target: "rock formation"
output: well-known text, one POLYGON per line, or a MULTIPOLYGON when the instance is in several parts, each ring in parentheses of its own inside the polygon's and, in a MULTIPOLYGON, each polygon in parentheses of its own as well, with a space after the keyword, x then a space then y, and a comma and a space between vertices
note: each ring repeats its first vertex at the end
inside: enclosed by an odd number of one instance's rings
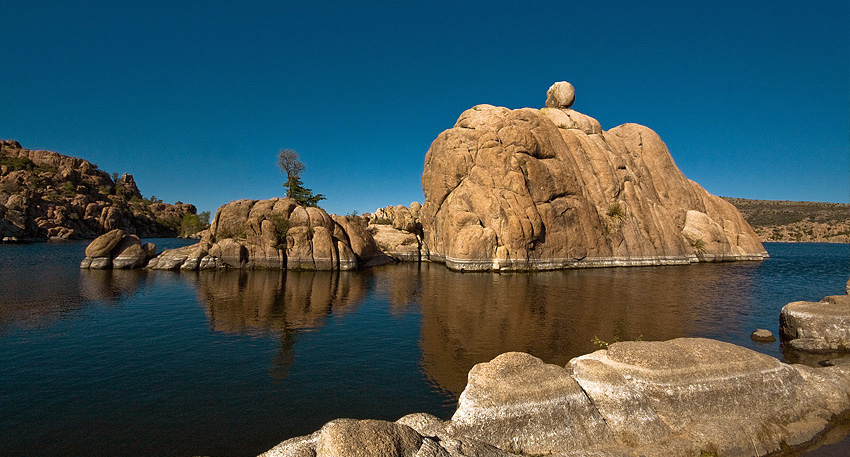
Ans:
POLYGON ((419 456, 503 456, 516 455, 623 456, 764 455, 798 447, 818 437, 834 419, 850 411, 850 365, 819 368, 783 364, 774 358, 738 346, 713 340, 683 338, 660 342, 622 342, 570 361, 566 367, 548 364, 526 353, 511 352, 474 367, 453 418, 447 422, 426 414, 409 414, 396 422, 341 420, 333 421, 314 434, 285 441, 262 456, 414 455, 419 456))
POLYGON ((380 208, 368 217, 368 225, 367 230, 383 253, 397 261, 416 262, 428 259, 423 259, 422 228, 418 218, 421 205, 417 202, 413 202, 408 208, 401 205, 380 208))
MULTIPOLYGON (((812 302, 800 301, 789 303, 782 308, 780 315, 780 336, 783 341, 788 343, 793 349, 808 352, 821 352, 844 351, 850 350, 850 295, 836 295, 824 297, 820 302, 812 302)), ((845 289, 850 293, 850 279, 845 289)))
POLYGON ((148 268, 171 270, 175 269, 198 270, 225 268, 250 269, 328 270, 351 270, 363 265, 368 265, 377 257, 383 255, 365 229, 365 222, 359 216, 331 216, 320 208, 300 206, 291 198, 274 198, 269 200, 237 200, 220 207, 208 232, 204 233, 198 244, 165 251, 148 264, 148 268))
POLYGON ((142 244, 140 238, 134 235, 128 234, 122 229, 114 229, 92 241, 86 249, 86 256, 81 263, 81 269, 130 269, 143 267, 156 253, 156 246, 151 243, 142 244))
POLYGON ((546 109, 511 109, 480 104, 462 113, 454 127, 441 133, 427 152, 422 180, 425 200, 420 213, 426 257, 458 270, 519 270, 603 266, 681 264, 699 261, 759 260, 768 255, 752 229, 732 204, 710 194, 680 173, 662 140, 651 129, 635 124, 625 124, 604 132, 597 120, 568 108, 575 96, 568 83, 557 83, 549 90, 546 109))
POLYGON ((178 235, 182 216, 196 213, 195 206, 180 203, 173 205, 143 199, 131 175, 125 174, 115 180, 95 165, 85 160, 47 151, 24 149, 16 141, 0 141, 0 240, 37 240, 94 238, 116 228, 143 237, 172 237, 178 235))

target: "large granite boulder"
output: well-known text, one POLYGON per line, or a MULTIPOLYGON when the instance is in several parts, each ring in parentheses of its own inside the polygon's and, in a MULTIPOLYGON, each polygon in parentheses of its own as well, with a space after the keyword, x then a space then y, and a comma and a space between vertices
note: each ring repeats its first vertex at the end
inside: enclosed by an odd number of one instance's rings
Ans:
POLYGON ((597 120, 568 108, 570 100, 566 84, 558 83, 550 91, 546 109, 511 109, 480 104, 462 113, 453 128, 442 132, 432 144, 426 156, 422 179, 425 201, 419 214, 429 257, 457 270, 523 270, 599 266, 683 264, 698 261, 759 260, 767 255, 756 234, 733 205, 710 194, 680 173, 661 138, 654 131, 636 124, 625 124, 604 132, 597 120))
POLYGON ((86 256, 81 263, 81 269, 130 269, 143 267, 156 254, 156 246, 152 243, 147 243, 143 246, 139 237, 135 235, 127 234, 124 230, 114 229, 94 239, 85 250, 86 256))
POLYGON ((452 418, 454 429, 460 435, 473 437, 508 451, 534 454, 547 453, 557 449, 579 449, 612 440, 612 435, 603 418, 567 370, 562 367, 543 363, 540 359, 524 353, 512 352, 500 355, 490 362, 476 365, 469 373, 467 386, 459 399, 458 408, 452 418))
POLYGON ((819 302, 798 301, 787 304, 782 309, 780 315, 780 336, 792 349, 808 352, 821 352, 844 351, 850 350, 850 295, 836 295, 826 297, 819 302))
POLYGON ((150 262, 149 269, 182 269, 189 270, 226 268, 247 269, 334 270, 351 270, 367 263, 381 253, 364 227, 365 223, 356 218, 333 217, 320 208, 299 206, 292 198, 275 198, 268 200, 240 200, 231 202, 219 208, 209 230, 205 232, 197 245, 163 252, 159 257, 150 262))
POLYGON ((426 414, 407 415, 396 422, 335 420, 313 434, 284 441, 263 456, 370 455, 465 456, 552 455, 567 456, 697 456, 701 455, 748 456, 785 452, 817 438, 830 425, 830 421, 850 412, 850 365, 818 368, 781 363, 776 359, 739 346, 708 339, 684 338, 661 342, 622 342, 570 361, 565 368, 548 364, 526 353, 507 353, 474 367, 453 418, 447 422, 426 414))

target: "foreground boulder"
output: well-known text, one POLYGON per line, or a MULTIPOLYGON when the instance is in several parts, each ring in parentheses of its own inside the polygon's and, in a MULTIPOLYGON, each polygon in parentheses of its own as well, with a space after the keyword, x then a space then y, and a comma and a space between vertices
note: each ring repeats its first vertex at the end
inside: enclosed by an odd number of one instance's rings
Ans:
POLYGON ((151 243, 142 244, 140 238, 135 235, 127 234, 124 230, 114 229, 92 241, 86 249, 86 256, 81 263, 81 269, 129 269, 142 267, 156 254, 156 246, 151 243))
POLYGON ((199 270, 225 268, 250 269, 327 270, 351 270, 370 263, 375 256, 383 255, 365 229, 365 222, 356 216, 331 216, 320 208, 300 206, 291 198, 274 198, 269 200, 240 200, 231 202, 219 208, 209 230, 205 232, 198 244, 164 252, 148 264, 148 268, 168 270, 178 269, 199 270))
POLYGON ((334 420, 314 434, 285 441, 262 456, 358 456, 362 455, 461 456, 557 455, 562 456, 694 456, 703 455, 748 456, 784 452, 817 438, 837 418, 850 411, 850 365, 818 368, 784 364, 776 359, 739 346, 708 339, 684 338, 661 342, 622 342, 570 361, 565 368, 548 364, 526 353, 506 353, 473 368, 455 414, 448 422, 423 413, 406 416, 395 422, 334 420))
POLYGON ((707 192, 680 172, 660 137, 647 127, 628 123, 604 132, 597 120, 568 108, 575 96, 569 83, 558 83, 549 90, 546 109, 511 109, 480 104, 462 113, 453 128, 442 132, 432 144, 426 156, 422 181, 425 198, 420 217, 428 257, 456 270, 522 270, 601 266, 685 264, 700 261, 760 260, 767 255, 756 234, 733 205, 707 192))
MULTIPOLYGON (((794 349, 807 352, 819 352, 846 351, 850 350, 850 295, 836 295, 824 297, 820 302, 811 302, 801 301, 789 303, 782 308, 780 316, 780 338, 794 349)), ((848 290, 850 290, 850 280, 848 280, 848 290)))

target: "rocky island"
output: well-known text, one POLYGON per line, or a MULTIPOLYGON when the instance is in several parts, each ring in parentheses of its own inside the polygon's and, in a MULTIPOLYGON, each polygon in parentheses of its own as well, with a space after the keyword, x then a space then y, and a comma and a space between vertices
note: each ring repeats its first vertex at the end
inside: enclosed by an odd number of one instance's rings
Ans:
POLYGON ((570 83, 560 82, 548 89, 545 109, 511 109, 480 104, 462 113, 454 127, 440 134, 427 153, 422 181, 425 198, 420 217, 429 258, 458 270, 518 270, 605 266, 685 264, 698 261, 758 260, 767 255, 756 234, 733 205, 712 195, 682 175, 660 137, 649 128, 628 123, 603 132, 598 121, 571 109, 576 96, 570 83))
POLYGON ((463 112, 453 128, 442 132, 427 151, 422 179, 425 203, 388 207, 365 216, 336 216, 317 208, 298 205, 293 199, 241 200, 222 206, 199 244, 165 252, 147 264, 152 269, 266 268, 271 269, 347 270, 389 261, 435 261, 455 270, 524 271, 613 266, 688 264, 703 261, 761 260, 768 255, 754 231, 732 204, 712 195, 682 175, 660 137, 649 128, 629 123, 604 132, 597 120, 570 109, 575 97, 572 85, 562 81, 549 88, 545 109, 511 109, 482 104, 463 112))
POLYGON ((181 203, 167 204, 152 198, 144 199, 131 174, 108 174, 89 161, 44 150, 31 150, 24 148, 16 141, 0 141, 0 241, 70 239, 91 239, 117 228, 142 237, 177 237, 180 233, 181 223, 186 215, 196 215, 196 209, 193 205, 181 203))

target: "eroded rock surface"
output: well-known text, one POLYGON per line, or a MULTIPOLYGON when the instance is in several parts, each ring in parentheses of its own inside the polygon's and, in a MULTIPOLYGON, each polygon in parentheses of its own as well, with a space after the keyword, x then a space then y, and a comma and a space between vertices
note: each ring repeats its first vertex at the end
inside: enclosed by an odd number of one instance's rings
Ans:
MULTIPOLYGON (((801 301, 789 303, 782 308, 780 316, 780 338, 796 350, 810 352, 850 351, 850 295, 835 295, 826 297, 819 302, 811 302, 801 301)), ((850 279, 846 288, 850 292, 850 279)))
POLYGON ((566 87, 560 82, 551 88, 546 109, 512 109, 480 104, 462 113, 454 127, 441 133, 432 144, 426 156, 422 180, 425 201, 419 214, 429 257, 457 270, 500 270, 552 269, 594 266, 682 264, 699 261, 759 260, 767 255, 755 233, 732 204, 710 194, 680 173, 661 138, 649 128, 628 123, 604 132, 597 120, 568 108, 571 100, 566 87))
POLYGON ((156 246, 151 243, 147 243, 143 246, 139 237, 129 234, 120 229, 114 229, 93 240, 86 249, 86 256, 81 263, 81 269, 128 269, 139 268, 145 265, 156 253, 156 246))
POLYGON ((583 456, 685 456, 704 455, 744 456, 772 454, 809 442, 829 427, 829 421, 850 411, 850 365, 819 368, 785 364, 772 357, 728 343, 698 338, 685 338, 659 342, 622 342, 570 361, 566 367, 548 364, 525 353, 507 353, 474 367, 453 418, 447 422, 426 414, 410 414, 395 422, 335 420, 313 435, 286 440, 263 456, 339 455, 482 456, 535 455, 583 456))
POLYGON ((299 206, 292 198, 274 198, 269 200, 240 200, 231 202, 219 208, 209 230, 205 232, 198 244, 164 252, 149 263, 148 268, 171 270, 175 269, 198 270, 225 268, 251 269, 328 270, 354 270, 360 265, 365 265, 381 254, 365 228, 365 222, 358 216, 331 216, 320 208, 299 206))

